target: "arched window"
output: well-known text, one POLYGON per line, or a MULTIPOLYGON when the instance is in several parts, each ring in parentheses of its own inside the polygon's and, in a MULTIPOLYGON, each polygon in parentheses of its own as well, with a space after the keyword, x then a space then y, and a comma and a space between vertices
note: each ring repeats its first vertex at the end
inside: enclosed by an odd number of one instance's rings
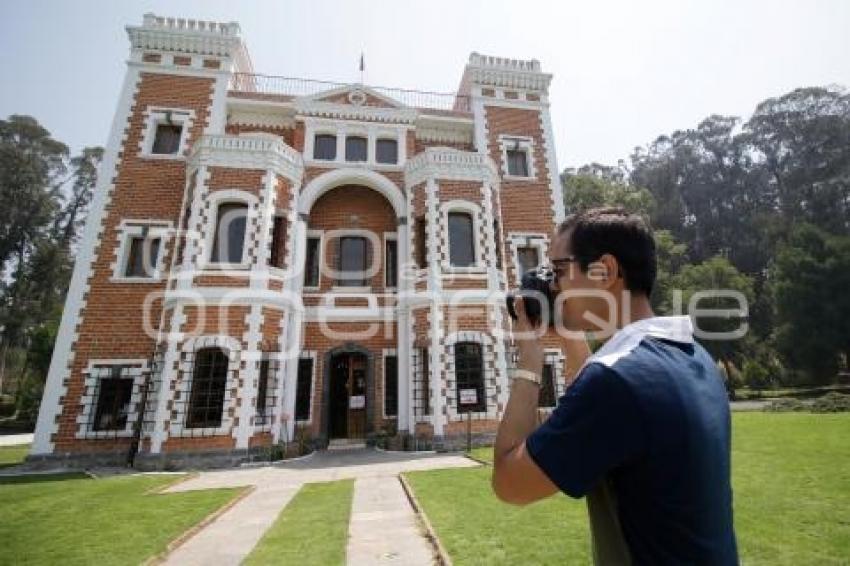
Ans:
POLYGON ((481 412, 486 411, 486 404, 484 380, 484 370, 481 344, 471 342, 459 342, 454 345, 454 351, 456 382, 457 408, 459 413, 470 412, 481 412))
POLYGON ((217 427, 221 426, 224 404, 229 361, 227 356, 221 348, 213 347, 198 350, 194 356, 194 365, 192 373, 191 391, 189 397, 189 407, 187 413, 186 428, 198 428, 217 427))
POLYGON ((218 207, 213 246, 210 261, 216 263, 226 263, 237 264, 242 263, 243 259, 246 230, 246 223, 248 211, 248 206, 244 203, 223 203, 218 207))
POLYGON ((450 252, 450 265, 457 267, 465 267, 472 266, 475 262, 473 224, 472 214, 465 212, 450 212, 448 215, 448 221, 450 252))

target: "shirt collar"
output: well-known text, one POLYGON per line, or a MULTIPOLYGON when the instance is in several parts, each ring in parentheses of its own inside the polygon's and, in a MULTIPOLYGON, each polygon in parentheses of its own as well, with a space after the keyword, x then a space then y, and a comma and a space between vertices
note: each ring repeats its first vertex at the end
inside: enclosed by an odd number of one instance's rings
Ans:
POLYGON ((625 326, 618 331, 596 352, 588 358, 587 363, 598 362, 610 367, 619 359, 630 352, 647 336, 683 343, 693 343, 693 326, 689 316, 659 316, 639 320, 625 326))

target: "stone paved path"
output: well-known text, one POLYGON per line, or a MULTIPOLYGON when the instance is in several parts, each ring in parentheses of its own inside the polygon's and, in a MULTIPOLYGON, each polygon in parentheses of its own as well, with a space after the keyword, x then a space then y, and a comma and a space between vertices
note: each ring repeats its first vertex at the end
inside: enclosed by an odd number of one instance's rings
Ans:
POLYGON ((302 485, 308 483, 355 478, 355 488, 349 532, 348 563, 357 566, 376 564, 422 565, 433 563, 432 550, 417 522, 415 514, 398 480, 398 474, 407 471, 457 467, 473 467, 479 464, 461 455, 394 453, 381 452, 370 449, 319 452, 305 459, 267 467, 202 472, 198 477, 174 486, 169 492, 240 486, 256 486, 254 491, 172 552, 164 561, 170 565, 236 565, 246 557, 302 485))

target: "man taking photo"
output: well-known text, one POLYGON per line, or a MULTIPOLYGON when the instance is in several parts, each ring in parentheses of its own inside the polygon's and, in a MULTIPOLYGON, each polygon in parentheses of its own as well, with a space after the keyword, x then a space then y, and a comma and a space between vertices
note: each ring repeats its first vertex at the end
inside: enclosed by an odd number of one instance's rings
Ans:
POLYGON ((655 242, 649 228, 640 217, 610 207, 572 215, 557 228, 550 250, 554 281, 556 327, 565 338, 568 367, 581 368, 549 418, 538 427, 537 412, 544 353, 521 299, 517 299, 514 331, 518 357, 509 401, 495 441, 492 486, 498 498, 522 506, 561 491, 574 498, 587 497, 594 561, 598 564, 738 564, 733 522, 730 477, 730 415, 725 389, 713 358, 694 339, 689 316, 655 317, 649 301, 656 274, 655 242), (608 340, 592 356, 582 333, 593 332, 608 340))

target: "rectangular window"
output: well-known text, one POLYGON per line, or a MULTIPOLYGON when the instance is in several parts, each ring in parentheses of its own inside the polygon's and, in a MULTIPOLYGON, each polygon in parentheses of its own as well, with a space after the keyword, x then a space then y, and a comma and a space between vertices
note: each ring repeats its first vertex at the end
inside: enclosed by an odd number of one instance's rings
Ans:
POLYGON ((273 267, 280 268, 284 268, 286 237, 286 230, 287 226, 285 217, 279 216, 275 216, 273 220, 271 243, 271 251, 269 259, 269 265, 273 267))
POLYGON ((428 348, 421 349, 423 378, 422 381, 422 401, 423 415, 431 415, 430 400, 430 369, 429 352, 428 348))
POLYGON ((348 136, 345 143, 346 161, 355 162, 363 162, 367 161, 368 155, 368 142, 366 138, 357 136, 348 136))
POLYGON ((182 126, 178 124, 158 124, 156 127, 155 135, 151 153, 156 154, 178 154, 182 132, 182 126))
POLYGON ((539 407, 554 407, 556 403, 556 398, 554 376, 554 366, 550 362, 543 365, 543 370, 541 386, 539 390, 539 407))
POLYGON ((384 409, 385 416, 397 416, 398 412, 398 360, 396 356, 388 356, 384 358, 385 365, 384 378, 384 400, 385 404, 384 409))
POLYGON ((344 286, 363 286, 367 285, 367 281, 364 277, 367 269, 367 252, 368 244, 366 238, 362 237, 343 237, 339 239, 339 247, 338 270, 341 274, 337 285, 344 286))
POLYGON ((494 238, 495 242, 496 264, 497 269, 501 270, 503 266, 502 263, 502 247, 500 227, 499 221, 495 218, 493 222, 494 238))
POLYGON ((226 387, 229 369, 229 359, 222 349, 217 347, 212 347, 199 350, 195 353, 192 372, 191 391, 189 397, 189 406, 187 414, 186 428, 194 428, 217 427, 221 426, 225 400, 227 393, 226 387))
POLYGON ((397 287, 397 272, 398 268, 397 261, 397 240, 387 240, 386 243, 385 278, 385 283, 386 287, 397 287))
POLYGON ((524 247, 519 247, 517 250, 517 254, 520 272, 520 278, 527 272, 537 267, 540 263, 539 253, 538 248, 529 246, 524 247))
POLYGON ((313 358, 299 358, 296 392, 296 402, 295 417, 296 421, 306 421, 310 420, 311 389, 312 388, 313 358))
POLYGON ((320 238, 314 237, 307 238, 305 266, 304 281, 304 287, 319 287, 319 282, 320 238))
POLYGON ((471 412, 481 412, 486 411, 486 404, 484 380, 484 370, 481 344, 469 342, 457 342, 454 347, 455 370, 456 380, 456 400, 458 413, 471 412))
POLYGON ((450 212, 448 216, 449 242, 450 262, 452 266, 461 267, 466 267, 471 266, 475 263, 473 235, 473 220, 471 214, 463 212, 450 212))
POLYGON ((508 172, 510 176, 525 177, 529 177, 529 172, 526 151, 518 149, 509 149, 507 152, 508 172))
POLYGON ((427 268, 427 237, 426 222, 423 217, 419 217, 415 221, 416 249, 416 258, 418 266, 421 270, 427 268))
POLYGON ((391 164, 396 164, 398 161, 398 144, 396 140, 388 139, 378 139, 376 143, 376 160, 378 163, 391 164))
POLYGON ((149 278, 154 276, 157 265, 161 238, 147 238, 143 235, 141 236, 134 236, 130 238, 128 243, 129 247, 125 272, 125 277, 132 277, 149 278))
POLYGON ((244 254, 248 206, 242 203, 223 203, 218 207, 213 246, 211 257, 211 262, 222 262, 234 264, 238 264, 242 262, 244 254))
POLYGON ((270 360, 266 359, 260 360, 258 383, 258 387, 255 407, 258 416, 263 417, 265 416, 268 396, 268 387, 270 364, 270 360))
POLYGON ((323 134, 319 134, 314 137, 314 145, 313 158, 319 160, 336 160, 337 146, 337 139, 335 135, 323 134))
POLYGON ((115 377, 121 373, 121 366, 115 366, 112 373, 113 377, 99 379, 99 390, 94 422, 92 427, 94 431, 124 430, 127 426, 133 383, 133 378, 115 377))

